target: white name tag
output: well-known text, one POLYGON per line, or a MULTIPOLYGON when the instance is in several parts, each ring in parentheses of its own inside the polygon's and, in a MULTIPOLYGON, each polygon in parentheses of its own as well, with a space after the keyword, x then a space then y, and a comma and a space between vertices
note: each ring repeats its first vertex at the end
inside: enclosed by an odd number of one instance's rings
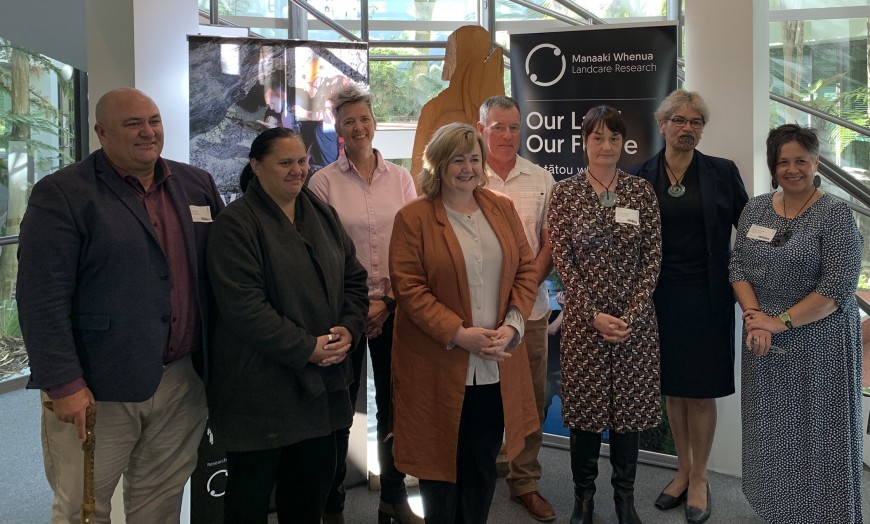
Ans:
POLYGON ((209 206, 201 206, 189 205, 192 219, 193 223, 194 222, 208 223, 213 222, 209 206))
POLYGON ((635 226, 639 225, 639 211, 634 209, 627 208, 621 207, 615 207, 615 218, 616 222, 622 224, 635 225, 635 226))
POLYGON ((753 224, 747 233, 747 238, 756 240, 760 240, 765 242, 769 242, 773 239, 776 234, 776 229, 764 227, 756 224, 753 224))

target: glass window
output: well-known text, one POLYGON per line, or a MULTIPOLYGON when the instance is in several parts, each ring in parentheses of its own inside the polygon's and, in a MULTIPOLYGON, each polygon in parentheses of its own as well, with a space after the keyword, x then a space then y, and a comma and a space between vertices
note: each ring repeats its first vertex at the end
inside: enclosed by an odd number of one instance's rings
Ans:
MULTIPOLYGON (((868 89, 867 56, 868 42, 867 19, 841 19, 833 20, 793 21, 771 23, 770 71, 772 92, 861 126, 868 127, 868 89)), ((870 145, 866 136, 776 103, 771 103, 771 127, 787 122, 798 122, 818 128, 822 136, 823 155, 847 170, 851 170, 862 183, 870 185, 870 145)))
POLYGON ((770 11, 797 9, 825 8, 842 7, 867 6, 867 0, 770 0, 769 7, 770 11))
MULTIPOLYGON (((74 112, 75 104, 72 84, 73 68, 43 55, 36 54, 0 38, 0 236, 17 236, 31 186, 50 173, 73 162, 75 154, 74 112)), ((15 296, 15 283, 17 275, 17 243, 0 245, 0 382, 18 377, 27 372, 28 364, 19 326, 15 296)))
MULTIPOLYGON (((255 16, 273 18, 287 18, 288 0, 219 0, 218 5, 219 7, 218 12, 220 16, 255 16)), ((199 9, 210 13, 211 4, 210 0, 199 0, 199 9)))
MULTIPOLYGON (((664 16, 665 12, 666 0, 640 0, 626 1, 604 0, 576 0, 574 3, 601 18, 624 18, 647 17, 657 17, 664 16)), ((539 4, 544 3, 539 0, 533 3, 539 4)))
POLYGON ((419 57, 429 54, 443 55, 443 49, 416 49, 400 48, 394 49, 378 48, 370 50, 369 77, 371 91, 375 94, 374 103, 374 110, 379 122, 416 122, 423 105, 438 94, 447 86, 447 82, 441 79, 443 60, 379 60, 373 57, 382 56, 396 57, 400 56, 419 57))
MULTIPOLYGON (((360 20, 361 10, 360 0, 313 0, 308 3, 316 9, 331 19, 339 21, 348 20, 360 20)), ((309 15, 309 19, 314 20, 313 16, 309 15)))

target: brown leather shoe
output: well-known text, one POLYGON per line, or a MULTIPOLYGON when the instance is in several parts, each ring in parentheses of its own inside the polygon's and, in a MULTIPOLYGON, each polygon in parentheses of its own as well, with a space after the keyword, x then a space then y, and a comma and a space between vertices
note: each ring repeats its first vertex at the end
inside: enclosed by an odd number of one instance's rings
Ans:
POLYGON ((551 504, 536 491, 532 491, 518 496, 512 496, 511 499, 520 504, 525 508, 531 517, 539 521, 546 522, 553 521, 556 517, 555 511, 551 504))

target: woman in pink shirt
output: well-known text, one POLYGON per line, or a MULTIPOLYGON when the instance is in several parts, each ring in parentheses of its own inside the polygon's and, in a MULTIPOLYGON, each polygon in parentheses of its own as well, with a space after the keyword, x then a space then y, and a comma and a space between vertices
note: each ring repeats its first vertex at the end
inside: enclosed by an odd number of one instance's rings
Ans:
MULTIPOLYGON (((417 197, 412 177, 406 169, 386 161, 372 145, 377 123, 373 115, 371 94, 352 84, 330 96, 338 134, 345 145, 338 160, 316 172, 309 181, 309 188, 326 203, 335 208, 343 225, 354 243, 358 259, 368 272, 369 308, 366 325, 366 337, 361 339, 351 353, 356 380, 350 387, 351 401, 355 404, 360 382, 360 374, 367 344, 370 352, 376 392, 378 452, 381 490, 378 523, 390 523, 392 518, 402 524, 423 524, 423 519, 411 511, 404 483, 405 475, 395 469, 392 451, 392 441, 386 439, 390 433, 391 389, 390 375, 394 309, 395 305, 388 272, 388 252, 394 219, 398 210, 417 197)), ((345 462, 349 430, 339 444, 338 466, 323 520, 324 524, 343 523, 344 490, 342 485, 346 472, 345 462)))

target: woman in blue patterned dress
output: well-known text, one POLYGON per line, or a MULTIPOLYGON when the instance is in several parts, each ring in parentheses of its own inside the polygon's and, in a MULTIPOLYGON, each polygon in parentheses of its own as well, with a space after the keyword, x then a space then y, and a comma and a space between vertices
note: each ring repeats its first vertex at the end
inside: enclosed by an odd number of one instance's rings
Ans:
POLYGON ((774 187, 783 190, 750 199, 741 216, 730 267, 730 279, 743 312, 745 349, 742 353, 743 492, 756 512, 770 523, 861 523, 862 430, 860 388, 861 358, 861 336, 855 295, 863 243, 848 205, 818 189, 819 140, 814 130, 789 123, 771 131, 767 140, 767 159, 774 187))

